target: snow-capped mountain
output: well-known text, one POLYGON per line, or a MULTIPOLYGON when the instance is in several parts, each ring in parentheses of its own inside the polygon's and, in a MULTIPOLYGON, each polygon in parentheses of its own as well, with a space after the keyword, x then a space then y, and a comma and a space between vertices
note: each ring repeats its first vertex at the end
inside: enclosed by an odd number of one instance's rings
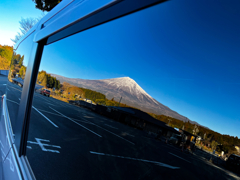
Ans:
POLYGON ((183 121, 189 121, 193 123, 197 124, 196 122, 192 121, 191 121, 186 117, 183 116, 172 110, 168 107, 160 103, 156 100, 153 98, 146 92, 132 79, 128 77, 117 78, 100 80, 89 80, 74 78, 69 78, 53 74, 50 74, 53 76, 57 78, 61 83, 66 82, 76 86, 85 88, 89 89, 105 94, 108 99, 110 99, 114 98, 115 101, 119 101, 122 96, 121 104, 122 103, 127 104, 127 105, 135 107, 147 112, 149 112, 160 115, 161 114, 182 120, 183 121))

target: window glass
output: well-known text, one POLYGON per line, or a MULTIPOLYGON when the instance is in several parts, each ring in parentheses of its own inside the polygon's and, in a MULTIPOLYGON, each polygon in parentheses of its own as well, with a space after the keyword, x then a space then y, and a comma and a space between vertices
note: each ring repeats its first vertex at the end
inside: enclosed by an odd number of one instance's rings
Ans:
POLYGON ((25 75, 28 63, 33 41, 33 34, 30 34, 25 40, 21 42, 19 46, 13 53, 9 71, 6 91, 7 99, 7 103, 10 119, 13 131, 14 132, 18 112, 19 104, 21 99, 22 89, 24 83, 25 75))
MULTIPOLYGON (((211 13, 208 6, 195 2, 169 1, 155 6, 95 27, 48 45, 44 49, 36 83, 42 88, 36 90, 34 94, 29 130, 26 156, 37 179, 209 179, 221 179, 229 176, 225 171, 210 164, 205 159, 222 164, 226 154, 231 153, 233 144, 240 144, 239 136, 239 82, 240 76, 237 70, 240 66, 236 58, 239 52, 231 33, 222 29, 223 34, 216 32, 217 28, 211 26, 214 21, 203 13, 220 16, 222 11, 211 13), (227 47, 222 41, 232 38, 227 47), (198 24, 202 17, 207 24, 198 24), (212 150, 216 150, 216 156, 212 155, 212 150)), ((216 4, 209 3, 210 7, 215 8, 216 4)), ((215 26, 221 27, 220 23, 215 26)))

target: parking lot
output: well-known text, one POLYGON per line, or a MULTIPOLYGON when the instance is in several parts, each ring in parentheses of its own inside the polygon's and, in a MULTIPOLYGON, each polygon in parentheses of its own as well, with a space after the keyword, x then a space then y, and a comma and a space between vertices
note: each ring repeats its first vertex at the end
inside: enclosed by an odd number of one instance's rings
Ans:
MULTIPOLYGON (((34 173, 37 179, 185 179, 239 179, 237 175, 208 161, 204 156, 197 152, 193 154, 183 152, 178 148, 161 141, 148 137, 146 133, 102 116, 84 108, 79 107, 48 97, 35 93, 33 101, 27 148, 27 157, 34 173)), ((8 96, 8 106, 18 107, 20 100, 21 88, 14 84, 7 85, 8 96)))

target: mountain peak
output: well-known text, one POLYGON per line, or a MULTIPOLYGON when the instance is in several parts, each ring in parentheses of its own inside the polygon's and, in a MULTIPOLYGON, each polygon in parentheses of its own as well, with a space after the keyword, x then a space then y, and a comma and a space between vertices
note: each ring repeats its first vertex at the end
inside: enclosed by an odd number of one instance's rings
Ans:
POLYGON ((103 80, 107 80, 118 81, 131 81, 135 83, 136 83, 132 78, 128 77, 119 77, 119 78, 105 79, 103 80))
POLYGON ((119 100, 122 96, 122 100, 121 102, 130 106, 138 108, 144 111, 154 113, 159 115, 161 114, 185 121, 188 121, 189 119, 181 115, 160 103, 153 98, 139 86, 137 82, 131 78, 129 77, 122 77, 109 79, 95 80, 78 79, 68 78, 62 76, 56 75, 52 75, 56 77, 61 83, 66 82, 76 86, 85 88, 105 94, 108 99, 112 99, 113 97, 119 100))

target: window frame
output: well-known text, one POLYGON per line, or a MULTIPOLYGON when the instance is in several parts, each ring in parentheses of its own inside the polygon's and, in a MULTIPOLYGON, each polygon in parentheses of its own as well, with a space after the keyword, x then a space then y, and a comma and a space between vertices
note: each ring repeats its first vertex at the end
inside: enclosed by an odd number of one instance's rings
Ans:
MULTIPOLYGON (((34 93, 34 89, 37 78, 39 66, 40 66, 42 54, 44 49, 44 46, 55 42, 67 37, 86 30, 99 25, 113 20, 127 15, 164 2, 168 0, 138 0, 138 3, 134 0, 114 0, 110 3, 105 6, 82 17, 78 17, 74 22, 68 21, 70 22, 64 22, 60 31, 56 31, 52 32, 51 25, 44 27, 44 23, 46 22, 54 24, 58 21, 57 16, 61 17, 62 10, 67 10, 70 4, 77 1, 67 0, 57 6, 42 19, 14 46, 16 50, 21 44, 30 34, 35 33, 35 36, 33 40, 32 49, 30 53, 30 58, 28 64, 25 78, 24 83, 22 90, 21 99, 19 107, 15 132, 15 135, 13 135, 9 128, 8 130, 10 135, 15 137, 14 141, 9 138, 13 145, 13 152, 23 179, 35 179, 34 174, 32 171, 26 155, 27 142, 31 111, 32 102, 34 93)), ((71 13, 71 9, 67 12, 71 13)), ((98 0, 91 0, 96 1, 98 0)))

